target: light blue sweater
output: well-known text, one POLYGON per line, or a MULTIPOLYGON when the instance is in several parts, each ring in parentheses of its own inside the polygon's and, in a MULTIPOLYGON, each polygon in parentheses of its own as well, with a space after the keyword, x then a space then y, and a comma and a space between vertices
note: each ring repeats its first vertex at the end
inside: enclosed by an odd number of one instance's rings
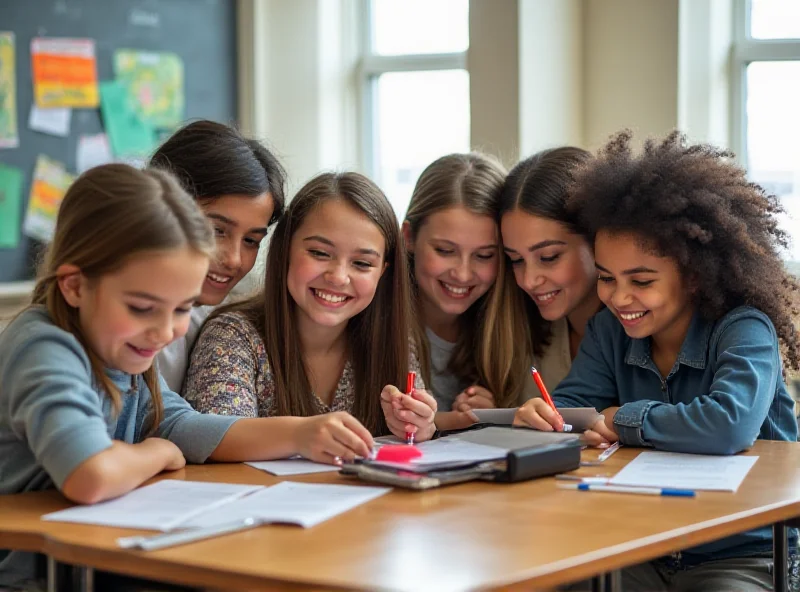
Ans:
MULTIPOLYGON (((55 326, 44 308, 34 307, 17 317, 0 335, 0 495, 61 487, 68 476, 84 461, 110 447, 113 439, 134 444, 145 438, 150 404, 150 392, 141 375, 130 375, 112 368, 105 371, 122 392, 122 409, 118 416, 114 415, 109 397, 105 395, 93 377, 87 352, 72 334, 55 326)), ((203 463, 213 451, 229 428, 239 418, 199 414, 161 380, 164 417, 154 435, 170 440, 180 448, 188 462, 203 463)), ((34 554, 0 551, 0 586, 23 586, 26 581, 38 577, 34 554)))

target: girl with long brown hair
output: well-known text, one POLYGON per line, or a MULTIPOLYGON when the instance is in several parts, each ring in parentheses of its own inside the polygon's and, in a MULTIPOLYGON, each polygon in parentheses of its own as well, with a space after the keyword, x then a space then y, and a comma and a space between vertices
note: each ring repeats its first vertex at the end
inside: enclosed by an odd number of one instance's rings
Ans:
POLYGON ((300 189, 275 230, 268 253, 263 291, 252 299, 218 310, 204 326, 195 348, 186 381, 185 396, 200 412, 275 418, 283 428, 283 436, 308 458, 335 463, 341 458, 369 454, 373 436, 390 432, 403 439, 406 432, 415 432, 417 440, 429 439, 435 430, 433 421, 436 405, 420 377, 412 394, 401 393, 395 385, 405 385, 408 370, 419 370, 414 351, 406 261, 397 220, 386 197, 370 179, 355 173, 327 173, 317 176, 300 189))

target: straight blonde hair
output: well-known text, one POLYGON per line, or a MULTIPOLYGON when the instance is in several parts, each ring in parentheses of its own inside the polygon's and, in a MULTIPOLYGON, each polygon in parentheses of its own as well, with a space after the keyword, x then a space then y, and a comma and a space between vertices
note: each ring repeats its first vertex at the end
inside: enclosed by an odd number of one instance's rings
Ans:
POLYGON ((309 417, 318 413, 304 362, 296 320, 297 305, 289 294, 287 282, 292 238, 310 213, 328 200, 341 200, 366 215, 379 229, 385 239, 385 261, 388 265, 380 280, 373 300, 364 310, 349 320, 347 327, 348 349, 354 372, 355 392, 353 415, 373 434, 386 434, 388 430, 380 405, 380 393, 385 385, 405 385, 414 333, 409 331, 412 319, 406 255, 397 220, 390 204, 380 189, 365 176, 350 172, 321 174, 302 187, 291 201, 286 212, 276 226, 267 257, 264 286, 260 293, 248 300, 218 309, 212 317, 230 311, 239 312, 255 326, 265 345, 265 352, 274 377, 276 415, 309 417))
MULTIPOLYGON (((156 170, 139 170, 123 164, 108 164, 91 169, 79 177, 68 190, 60 206, 54 236, 41 262, 31 305, 44 306, 56 326, 73 334, 86 350, 94 378, 110 398, 117 414, 121 407, 121 393, 104 371, 104 364, 87 342, 80 325, 78 311, 67 303, 58 284, 57 271, 62 264, 75 265, 89 281, 94 281, 123 267, 130 258, 147 251, 163 251, 187 247, 210 257, 214 248, 212 229, 198 206, 169 173, 156 170)), ((152 397, 151 431, 157 428, 163 417, 163 407, 157 369, 155 364, 142 374, 152 397)))
MULTIPOLYGON (((518 333, 513 322, 518 316, 512 310, 522 306, 512 274, 508 273, 502 260, 503 251, 498 249, 498 276, 492 287, 471 306, 459 319, 459 337, 447 370, 461 379, 484 387, 491 391, 498 406, 513 406, 522 395, 528 361, 518 356, 518 351, 530 348, 524 341, 528 332, 518 333)), ((423 171, 414 189, 405 220, 409 225, 412 237, 416 237, 428 218, 437 212, 456 206, 462 206, 474 214, 488 216, 497 222, 499 213, 499 201, 506 177, 506 169, 493 157, 479 153, 449 154, 436 160, 423 171)), ((424 337, 420 344, 423 376, 430 384, 429 342, 424 337)), ((413 268, 413 254, 409 252, 411 276, 417 302, 419 295, 413 268)))

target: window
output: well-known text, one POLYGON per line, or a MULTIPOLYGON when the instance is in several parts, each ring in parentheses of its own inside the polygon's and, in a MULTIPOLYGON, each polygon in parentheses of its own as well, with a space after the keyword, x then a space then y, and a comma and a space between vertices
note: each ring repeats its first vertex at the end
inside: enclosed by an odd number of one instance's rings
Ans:
POLYGON ((792 246, 785 256, 791 270, 800 276, 800 140, 800 37, 800 2, 793 0, 738 0, 735 36, 734 72, 734 105, 733 146, 747 168, 750 178, 780 198, 787 212, 784 227, 792 236, 792 246))
POLYGON ((363 88, 363 158, 368 171, 386 193, 400 219, 404 217, 413 188, 422 170, 435 159, 448 153, 469 151, 470 142, 469 76, 466 70, 466 51, 468 47, 468 0, 362 0, 364 17, 364 53, 361 65, 361 77, 363 88))

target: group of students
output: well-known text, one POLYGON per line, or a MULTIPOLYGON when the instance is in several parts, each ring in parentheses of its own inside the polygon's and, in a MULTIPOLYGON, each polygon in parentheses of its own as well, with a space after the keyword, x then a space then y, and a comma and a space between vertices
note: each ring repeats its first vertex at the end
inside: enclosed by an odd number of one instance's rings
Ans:
MULTIPOLYGON (((621 131, 596 155, 575 147, 554 148, 525 159, 508 172, 495 158, 477 153, 444 155, 422 172, 401 225, 379 186, 357 172, 323 173, 307 182, 287 204, 284 168, 265 147, 223 124, 200 120, 180 129, 159 148, 144 171, 116 163, 87 170, 69 189, 61 205, 54 237, 40 268, 32 305, 12 320, 0 337, 0 495, 56 487, 72 500, 89 504, 125 494, 159 472, 192 463, 273 459, 297 454, 327 464, 369 455, 376 435, 414 433, 418 442, 473 424, 477 408, 519 407, 514 422, 542 430, 561 430, 561 417, 538 397, 528 369, 537 366, 557 406, 594 406, 604 417, 583 436, 590 445, 622 444, 682 452, 734 455, 761 439, 797 440, 794 404, 785 387, 784 368, 800 367, 800 339, 793 322, 798 284, 784 269, 779 252, 787 240, 777 223, 778 201, 750 182, 725 153, 674 134, 634 152, 630 133, 621 131), (261 243, 273 225, 262 285, 254 295, 238 300, 231 291, 254 268, 261 243), (408 371, 418 372, 414 390, 402 393, 408 371)), ((771 589, 771 533, 760 529, 639 566, 628 574, 634 589, 771 589)), ((0 586, 21 586, 36 576, 34 556, 0 551, 0 586)))

